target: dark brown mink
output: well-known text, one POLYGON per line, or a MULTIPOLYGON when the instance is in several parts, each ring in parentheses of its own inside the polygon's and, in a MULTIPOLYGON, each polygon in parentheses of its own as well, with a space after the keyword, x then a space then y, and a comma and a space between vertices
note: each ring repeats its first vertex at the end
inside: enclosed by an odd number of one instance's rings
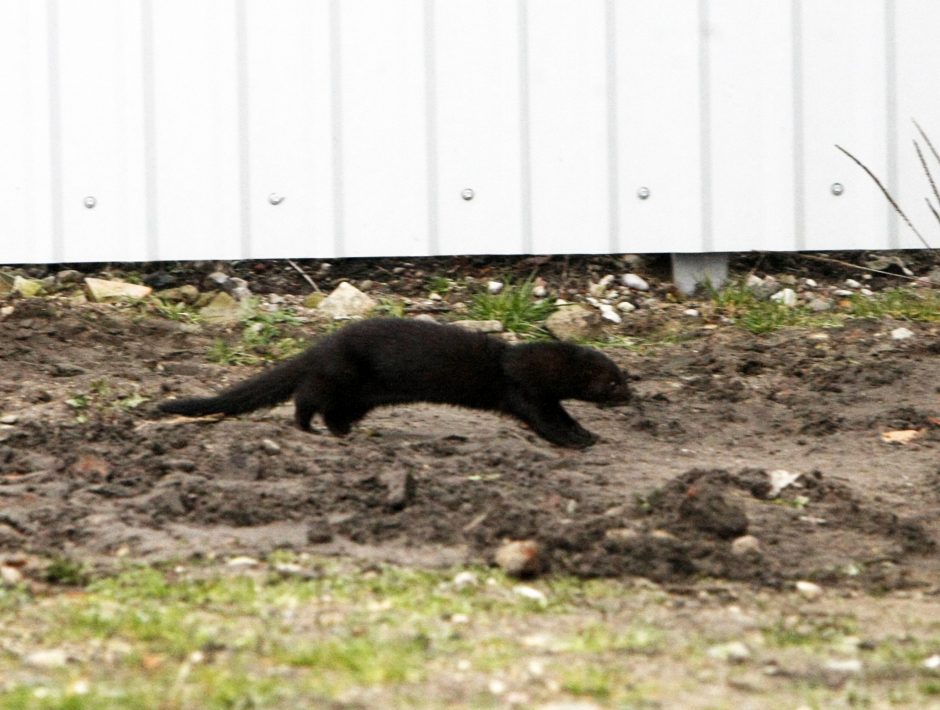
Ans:
POLYGON ((507 414, 525 423, 539 436, 556 445, 581 449, 595 443, 598 438, 575 421, 561 405, 561 400, 574 399, 610 405, 626 404, 632 396, 625 376, 618 366, 597 350, 564 342, 541 342, 511 345, 495 337, 453 326, 408 319, 376 318, 353 323, 318 340, 303 353, 210 397, 166 400, 158 406, 162 412, 196 416, 220 413, 233 416, 294 398, 296 423, 303 431, 311 431, 311 418, 319 412, 331 433, 342 437, 374 407, 419 402, 445 404, 507 414))

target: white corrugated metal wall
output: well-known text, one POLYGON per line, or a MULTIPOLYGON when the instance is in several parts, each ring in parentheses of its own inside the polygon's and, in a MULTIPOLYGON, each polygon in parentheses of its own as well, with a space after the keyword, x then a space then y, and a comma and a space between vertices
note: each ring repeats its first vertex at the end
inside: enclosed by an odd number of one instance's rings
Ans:
POLYGON ((940 142, 940 2, 936 0, 288 0, 0 0, 0 263, 32 262, 479 253, 674 252, 917 247, 921 244, 897 224, 869 179, 832 147, 838 141, 867 162, 923 219, 926 187, 910 143, 913 116, 940 142))

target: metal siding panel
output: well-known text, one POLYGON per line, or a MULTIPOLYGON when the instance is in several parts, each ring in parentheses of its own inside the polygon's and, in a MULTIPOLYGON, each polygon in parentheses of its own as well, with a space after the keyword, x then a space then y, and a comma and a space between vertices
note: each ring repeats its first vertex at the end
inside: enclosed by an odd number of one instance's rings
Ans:
POLYGON ((251 256, 259 258, 330 256, 333 249, 333 191, 330 70, 329 4, 326 0, 249 0, 247 7, 247 92, 251 102, 249 114, 250 178, 248 196, 251 206, 251 256), (275 206, 268 198, 273 194, 285 198, 275 206))
POLYGON ((808 249, 883 248, 887 246, 885 201, 867 176, 832 146, 837 143, 854 153, 877 174, 886 175, 886 107, 884 73, 885 52, 883 0, 831 0, 827 2, 802 2, 803 83, 806 243, 808 249), (833 195, 830 188, 836 181, 846 188, 841 196, 833 195))
POLYGON ((792 65, 789 3, 754 3, 750 0, 714 0, 710 5, 708 30, 710 78, 712 223, 715 251, 792 248, 794 243, 792 65))
POLYGON ((518 253, 522 251, 520 144, 520 101, 518 75, 513 69, 518 63, 518 26, 517 5, 503 0, 482 0, 474 3, 438 3, 435 16, 437 153, 439 222, 439 250, 443 253, 518 253), (462 199, 463 189, 473 189, 473 200, 462 199))
POLYGON ((145 258, 143 207, 142 107, 138 82, 140 50, 135 41, 140 20, 136 13, 137 5, 117 0, 101 0, 96 3, 59 3, 59 99, 61 108, 63 244, 61 259, 67 261, 132 260, 145 258), (89 209, 84 203, 86 198, 95 199, 95 206, 89 209))
POLYGON ((155 149, 157 209, 159 217, 159 258, 226 259, 242 257, 240 194, 239 136, 235 16, 233 3, 217 0, 193 3, 187 0, 160 0, 153 3, 155 149))
POLYGON ((419 0, 403 0, 392 3, 385 0, 358 0, 340 3, 340 42, 342 94, 343 224, 344 243, 338 256, 405 254, 417 255, 428 253, 428 213, 424 26, 423 3, 419 0))
POLYGON ((687 0, 662 0, 656 3, 621 3, 611 0, 616 17, 616 75, 619 207, 620 221, 617 250, 632 252, 659 252, 671 246, 677 251, 696 251, 700 250, 701 196, 699 139, 698 23, 694 8, 687 0), (644 187, 650 191, 647 200, 638 199, 638 190, 644 187))
MULTIPOLYGON (((940 5, 934 0, 906 0, 897 4, 897 113, 898 117, 897 134, 899 173, 899 188, 896 196, 904 210, 933 248, 940 248, 940 227, 923 199, 930 195, 935 207, 940 210, 912 143, 915 138, 919 142, 935 181, 940 186, 940 164, 935 160, 912 123, 912 117, 921 126, 935 147, 940 150, 940 46, 937 40, 937 29, 940 25, 940 5)), ((921 248, 924 244, 903 224, 899 232, 901 248, 921 248)))
POLYGON ((9 0, 0 5, 0 94, 15 110, 6 110, 4 128, 0 133, 0 263, 48 262, 54 259, 50 203, 52 190, 50 169, 48 109, 48 63, 46 5, 32 0, 9 0))
POLYGON ((536 253, 609 252, 609 229, 608 98, 605 13, 604 0, 537 0, 528 4, 528 38, 532 221, 533 249, 536 253))

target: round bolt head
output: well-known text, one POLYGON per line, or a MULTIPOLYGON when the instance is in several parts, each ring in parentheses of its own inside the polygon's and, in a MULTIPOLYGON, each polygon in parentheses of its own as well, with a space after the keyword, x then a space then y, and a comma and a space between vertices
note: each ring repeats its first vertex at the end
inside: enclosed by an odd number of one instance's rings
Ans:
POLYGON ((645 200, 649 198, 651 193, 650 189, 644 186, 637 189, 637 197, 642 200, 645 200))
POLYGON ((270 204, 276 206, 280 204, 284 201, 285 197, 277 193, 272 193, 268 196, 268 200, 270 204))
POLYGON ((472 200, 474 198, 475 194, 474 190, 470 188, 466 188, 461 191, 461 196, 463 200, 468 201, 472 200))
POLYGON ((84 198, 83 203, 86 208, 91 209, 95 207, 97 203, 96 197, 89 195, 84 198))
POLYGON ((836 182, 831 185, 831 191, 833 195, 838 196, 842 195, 845 190, 844 184, 836 182))

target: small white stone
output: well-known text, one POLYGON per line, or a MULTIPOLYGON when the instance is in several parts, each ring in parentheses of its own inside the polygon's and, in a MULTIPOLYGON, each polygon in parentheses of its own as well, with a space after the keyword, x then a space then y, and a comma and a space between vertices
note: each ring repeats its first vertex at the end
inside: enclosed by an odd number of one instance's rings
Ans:
POLYGON ((455 575, 452 581, 453 586, 457 589, 462 589, 468 587, 477 586, 479 583, 479 578, 473 571, 461 571, 455 575))
POLYGON ((731 547, 732 554, 739 556, 743 556, 753 552, 760 552, 760 544, 758 538, 752 535, 744 535, 733 540, 731 547))
POLYGON ((768 498, 776 498, 780 493, 784 489, 795 483, 801 477, 801 473, 792 473, 785 470, 774 470, 767 473, 770 480, 771 487, 768 493, 768 498))
POLYGON ((797 305, 797 294, 792 288, 784 288, 770 296, 770 300, 776 302, 780 303, 788 307, 793 307, 797 305))
POLYGON ((501 695, 506 692, 506 686, 504 682, 498 679, 492 679, 488 684, 488 688, 490 693, 494 695, 501 695))
POLYGON ((619 325, 622 321, 620 314, 609 304, 599 304, 599 307, 602 319, 619 325))
POLYGON ((23 575, 16 567, 5 565, 0 565, 0 581, 7 585, 12 586, 20 583, 23 579, 23 575))
POLYGON ((261 443, 262 449, 267 453, 273 455, 277 454, 281 452, 281 446, 274 441, 270 439, 264 438, 261 443))
POLYGON ((487 283, 487 289, 489 293, 495 295, 501 292, 504 286, 503 282, 492 280, 487 283))
POLYGON ((61 668, 67 665, 68 659, 66 652, 61 649, 47 649, 34 652, 27 655, 23 660, 28 665, 39 668, 61 668))
POLYGON ((547 288, 543 285, 539 284, 534 286, 532 290, 533 296, 539 298, 543 298, 548 294, 547 288))
POLYGON ((455 624, 462 625, 469 623, 470 619, 468 615, 460 613, 455 613, 450 618, 451 623, 455 624))
POLYGON ((810 289, 817 288, 818 284, 815 280, 810 278, 806 278, 803 283, 805 287, 810 288, 810 289))
POLYGON ((871 289, 865 288, 861 288, 859 292, 862 296, 870 297, 874 295, 874 293, 871 289))
POLYGON ((636 306, 632 303, 628 301, 623 301, 617 304, 617 309, 623 313, 629 313, 636 310, 636 306))
POLYGON ((547 603, 547 598, 545 594, 539 590, 532 587, 522 585, 518 585, 512 588, 514 593, 526 599, 542 604, 547 603))
POLYGON ((750 658, 751 652, 747 645, 739 641, 730 642, 710 647, 707 651, 707 655, 711 658, 725 661, 733 663, 740 663, 750 658))
POLYGON ((629 288, 641 291, 649 291, 649 283, 636 274, 628 273, 621 276, 621 283, 629 288))
POLYGON ((929 657, 923 661, 923 667, 927 669, 934 670, 940 668, 940 654, 936 654, 929 657))
POLYGON ((863 669, 863 664, 861 660, 857 659, 830 659, 825 664, 825 668, 830 671, 847 674, 859 674, 863 669))
POLYGON ((699 317, 700 313, 697 309, 691 308, 683 310, 683 315, 695 318, 699 317))
POLYGON ((798 593, 805 598, 811 600, 819 598, 823 593, 822 587, 812 582, 801 580, 795 583, 795 587, 798 593))
POLYGON ((848 288, 855 289, 859 289, 863 286, 860 282, 854 279, 846 279, 843 284, 848 288))
POLYGON ((913 332, 907 328, 903 327, 899 327, 891 331, 891 335, 892 339, 897 340, 903 340, 908 339, 914 336, 913 332))
POLYGON ((854 295, 854 291, 843 289, 837 289, 833 291, 834 296, 845 297, 854 295))
POLYGON ((260 563, 257 559, 246 556, 236 556, 227 561, 226 565, 230 567, 249 567, 256 566, 260 563))

